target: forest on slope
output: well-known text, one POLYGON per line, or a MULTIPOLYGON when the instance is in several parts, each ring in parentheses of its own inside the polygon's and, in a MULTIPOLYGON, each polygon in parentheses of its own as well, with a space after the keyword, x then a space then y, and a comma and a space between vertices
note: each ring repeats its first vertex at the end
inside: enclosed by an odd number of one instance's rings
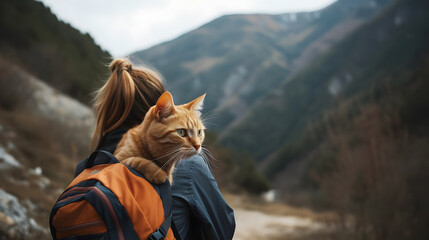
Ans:
POLYGON ((30 0, 22 0, 18 1, 0 1, 0 57, 16 64, 27 71, 63 92, 78 99, 82 102, 88 104, 90 99, 90 94, 108 74, 107 69, 105 65, 110 62, 110 54, 97 45, 89 34, 84 34, 79 31, 68 24, 61 21, 46 7, 41 2, 30 0))

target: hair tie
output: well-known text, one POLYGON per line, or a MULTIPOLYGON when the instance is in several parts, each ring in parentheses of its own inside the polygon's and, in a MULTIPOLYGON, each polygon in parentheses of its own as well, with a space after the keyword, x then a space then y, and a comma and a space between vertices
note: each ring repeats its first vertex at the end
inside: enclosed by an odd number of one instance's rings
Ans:
POLYGON ((126 59, 115 59, 117 60, 113 60, 110 65, 110 69, 112 73, 115 71, 116 71, 119 73, 124 70, 131 72, 132 70, 132 66, 131 62, 130 62, 126 59))

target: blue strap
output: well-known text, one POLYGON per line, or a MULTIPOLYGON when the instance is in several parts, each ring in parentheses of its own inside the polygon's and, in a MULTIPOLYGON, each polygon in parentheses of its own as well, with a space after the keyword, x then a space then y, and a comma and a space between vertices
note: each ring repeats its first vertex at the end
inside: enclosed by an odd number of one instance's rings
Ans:
MULTIPOLYGON (((157 230, 149 236, 149 240, 160 240, 164 239, 167 235, 168 231, 170 228, 172 220, 172 197, 170 184, 168 180, 165 183, 157 185, 152 183, 151 184, 157 191, 162 201, 163 206, 164 210, 164 214, 165 220, 157 230)), ((180 239, 176 237, 176 239, 180 240, 180 239)))
MULTIPOLYGON (((99 190, 106 196, 108 201, 112 205, 114 213, 113 213, 119 221, 120 227, 122 230, 123 235, 126 240, 135 240, 139 239, 137 233, 135 232, 133 224, 126 210, 121 203, 115 194, 111 190, 104 186, 101 182, 96 182, 95 187, 99 190)), ((102 197, 101 197, 93 191, 86 195, 86 199, 93 207, 97 211, 98 215, 102 218, 108 230, 110 240, 118 240, 117 226, 109 209, 102 197)))
POLYGON ((170 214, 165 220, 159 228, 154 231, 156 232, 154 232, 150 235, 148 239, 151 240, 163 240, 167 235, 169 228, 170 230, 170 226, 172 219, 172 215, 170 214))
POLYGON ((100 159, 104 160, 101 162, 106 163, 119 163, 119 162, 113 154, 107 151, 103 150, 97 150, 93 152, 88 159, 88 160, 85 167, 86 169, 89 168, 93 167, 96 159, 98 160, 100 159), (103 153, 105 156, 101 155, 98 153, 103 153), (109 158, 107 159, 106 159, 106 155, 109 158))

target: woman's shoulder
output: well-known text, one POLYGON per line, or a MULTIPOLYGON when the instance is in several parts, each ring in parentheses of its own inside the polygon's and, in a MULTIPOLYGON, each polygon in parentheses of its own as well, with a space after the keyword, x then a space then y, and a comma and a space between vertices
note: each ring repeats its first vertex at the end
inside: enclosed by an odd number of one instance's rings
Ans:
POLYGON ((181 184, 186 185, 191 185, 195 187, 201 184, 207 184, 205 183, 216 181, 209 166, 205 159, 198 155, 180 161, 176 164, 176 168, 173 174, 173 180, 174 178, 173 185, 177 185, 181 184))
POLYGON ((177 165, 177 170, 182 171, 186 171, 192 173, 203 173, 205 174, 210 173, 211 175, 211 171, 209 167, 209 163, 201 156, 200 155, 196 155, 194 156, 184 160, 179 161, 177 165))
POLYGON ((206 165, 205 161, 202 156, 198 155, 195 155, 191 157, 180 161, 179 160, 178 165, 183 165, 188 166, 195 165, 200 167, 204 167, 204 165, 206 165))

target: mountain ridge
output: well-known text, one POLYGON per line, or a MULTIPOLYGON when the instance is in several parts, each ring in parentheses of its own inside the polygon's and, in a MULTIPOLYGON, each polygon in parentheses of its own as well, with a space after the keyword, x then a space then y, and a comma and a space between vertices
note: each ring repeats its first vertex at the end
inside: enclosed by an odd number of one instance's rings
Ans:
POLYGON ((267 14, 235 14, 222 16, 204 25, 175 39, 142 51, 135 52, 131 56, 139 61, 148 62, 161 72, 167 80, 168 87, 173 93, 178 102, 184 102, 207 91, 206 108, 210 111, 214 111, 217 116, 215 130, 222 130, 242 115, 260 98, 295 72, 298 66, 303 65, 310 60, 328 48, 386 5, 389 1, 360 1, 358 4, 352 1, 343 0, 332 4, 326 8, 315 12, 291 13, 271 15, 267 14), (313 44, 312 50, 307 51, 304 57, 300 58, 301 54, 309 44, 313 44), (331 36, 323 35, 332 30, 331 36))

